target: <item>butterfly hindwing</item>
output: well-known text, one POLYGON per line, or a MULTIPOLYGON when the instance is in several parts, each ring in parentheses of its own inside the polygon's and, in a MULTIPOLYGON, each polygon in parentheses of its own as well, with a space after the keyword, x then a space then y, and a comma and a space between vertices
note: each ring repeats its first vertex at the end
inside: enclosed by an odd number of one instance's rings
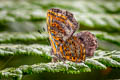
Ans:
POLYGON ((61 56, 67 60, 75 62, 81 62, 85 60, 85 49, 84 44, 79 40, 80 39, 75 36, 73 36, 70 38, 60 46, 60 50, 57 51, 61 51, 59 52, 63 55, 61 56))

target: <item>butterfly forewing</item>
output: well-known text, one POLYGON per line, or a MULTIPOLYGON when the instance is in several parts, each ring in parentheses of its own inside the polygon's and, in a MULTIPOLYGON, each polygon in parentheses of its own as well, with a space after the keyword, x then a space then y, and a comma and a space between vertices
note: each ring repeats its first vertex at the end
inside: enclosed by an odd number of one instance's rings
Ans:
POLYGON ((69 38, 71 37, 78 27, 78 23, 77 22, 73 16, 73 14, 67 11, 62 10, 58 9, 57 9, 51 8, 53 9, 49 9, 47 13, 47 20, 48 32, 50 32, 50 34, 55 36, 55 38, 59 38, 63 40, 64 41, 65 41, 69 38))

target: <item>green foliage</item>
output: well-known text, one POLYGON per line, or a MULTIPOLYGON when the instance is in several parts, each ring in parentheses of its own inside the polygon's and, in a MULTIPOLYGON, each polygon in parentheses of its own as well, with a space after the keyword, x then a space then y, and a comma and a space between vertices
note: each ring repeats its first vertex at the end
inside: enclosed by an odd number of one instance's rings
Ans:
POLYGON ((62 62, 58 62, 56 63, 43 63, 31 65, 27 65, 19 66, 21 67, 14 69, 16 68, 8 68, 4 70, 0 71, 1 77, 12 77, 10 76, 15 77, 17 77, 18 80, 21 80, 22 75, 25 74, 32 74, 36 73, 49 72, 55 73, 56 72, 62 72, 70 74, 79 74, 81 72, 90 72, 91 71, 89 67, 87 65, 80 63, 82 64, 77 64, 69 62, 65 62, 67 63, 65 64, 62 62))
MULTIPOLYGON (((55 1, 46 1, 48 2, 40 1, 31 1, 33 2, 23 1, 22 3, 18 1, 13 2, 7 1, 2 1, 0 4, 1 4, 0 13, 2 16, 0 18, 0 24, 3 26, 9 26, 9 28, 11 24, 11 27, 16 21, 19 22, 31 22, 28 24, 34 23, 32 22, 44 21, 46 18, 46 13, 49 8, 54 7, 65 9, 71 11, 75 16, 77 20, 81 26, 81 29, 94 29, 107 31, 118 32, 120 31, 120 14, 119 16, 120 10, 120 1, 114 2, 116 1, 86 1, 88 2, 84 1, 63 1, 65 2, 60 1, 58 4, 58 2, 54 0, 55 1), (14 5, 18 4, 17 5, 17 6, 14 5), (76 5, 77 3, 79 5, 76 5), (9 6, 7 5, 10 4, 9 6), (74 3, 75 5, 73 5, 74 3), (2 5, 3 4, 5 5, 2 5), (107 14, 108 13, 110 14, 107 14), (8 24, 9 22, 9 25, 8 24)), ((34 27, 35 29, 37 25, 34 25, 34 27)), ((23 25, 25 24, 23 23, 22 23, 23 25)), ((44 27, 46 27, 45 25, 44 27)))
POLYGON ((44 45, 40 45, 36 44, 27 46, 29 45, 14 45, 8 44, 10 45, 6 44, 8 45, 1 45, 0 50, 0 56, 11 56, 20 55, 33 56, 44 56, 49 59, 51 57, 50 52, 50 46, 44 45))
MULTIPOLYGON (((46 33, 41 33, 41 34, 37 32, 25 33, 16 32, 12 32, 8 33, 9 32, 2 32, 4 33, 0 33, 0 39, 1 37, 0 42, 1 43, 16 43, 27 44, 38 43, 47 45, 50 44, 48 38, 48 34, 46 33)), ((102 40, 103 40, 113 44, 117 46, 118 46, 118 51, 120 48, 120 38, 119 34, 111 34, 106 32, 98 31, 91 31, 92 33, 96 35, 97 39, 99 40, 98 42, 99 44, 103 43, 99 41, 102 40)), ((103 46, 100 45, 97 47, 101 48, 103 46)), ((103 47, 102 49, 104 49, 103 47)), ((109 50, 108 48, 107 50, 109 50)))
POLYGON ((87 59, 85 63, 86 64, 91 68, 96 69, 106 69, 106 66, 99 62, 95 60, 87 59))
POLYGON ((96 35, 97 38, 101 40, 105 40, 112 43, 116 43, 115 44, 120 46, 120 35, 118 34, 111 33, 113 34, 110 33, 98 31, 92 31, 92 33, 96 35))
POLYGON ((104 73, 109 72, 108 67, 112 69, 119 69, 120 67, 120 13, 120 0, 84 0, 62 0, 58 2, 57 0, 46 0, 48 1, 40 0, 34 0, 36 1, 29 0, 19 1, 21 0, 14 1, 16 0, 10 0, 4 1, 5 0, 1 1, 0 2, 0 70, 0 80, 8 79, 9 80, 21 80, 23 79, 25 75, 34 75, 46 72, 51 73, 76 74, 81 74, 85 72, 91 72, 91 74, 93 70, 97 70, 99 71, 104 70, 108 70, 104 73), (77 20, 80 26, 79 31, 84 30, 88 30, 93 33, 97 37, 98 43, 98 50, 96 50, 93 57, 87 57, 85 62, 79 63, 72 62, 68 61, 62 62, 51 62, 53 56, 50 53, 51 49, 49 40, 48 38, 46 21, 46 14, 48 9, 53 8, 60 8, 72 12, 77 20), (26 59, 30 56, 31 56, 29 62, 31 62, 31 64, 24 63, 24 60, 28 60, 26 59), (38 62, 34 62, 31 58, 34 57, 39 57, 38 62), (14 56, 16 60, 11 61, 14 56), (18 63, 21 59, 21 63, 20 64, 18 63), (9 65, 10 60, 12 65, 9 65), (19 55, 20 59, 19 61, 18 57, 19 55), (39 29, 40 33, 37 32, 39 29), (23 57, 24 55, 25 59, 23 57))
POLYGON ((87 14, 89 13, 84 14, 76 13, 80 15, 76 15, 76 17, 78 21, 80 24, 80 29, 94 29, 97 30, 95 29, 100 30, 111 32, 119 32, 120 30, 120 21, 119 23, 120 19, 120 16, 119 15, 115 15, 101 14, 87 14))
MULTIPOLYGON (((119 62, 120 62, 120 55, 113 55, 112 54, 111 58, 119 62)), ((118 53, 120 54, 120 52, 118 53)))
MULTIPOLYGON (((19 79, 22 79, 22 76, 26 74, 30 74, 46 72, 62 72, 70 74, 80 74, 80 72, 91 72, 91 69, 106 69, 108 67, 115 67, 120 68, 120 61, 119 63, 120 58, 119 55, 120 51, 105 51, 97 50, 95 53, 94 57, 92 58, 90 58, 86 59, 85 63, 76 63, 68 61, 62 62, 55 62, 57 63, 52 62, 46 63, 42 63, 30 65, 23 65, 17 68, 8 68, 1 71, 0 72, 1 77, 11 77, 19 79)), ((15 56, 16 55, 22 55, 41 56, 45 57, 45 59, 51 59, 52 56, 50 54, 50 47, 48 46, 42 45, 44 46, 40 45, 35 44, 37 45, 28 45, 30 46, 22 45, 2 45, 0 49, 0 56, 4 56, 11 55, 15 56)))
POLYGON ((48 35, 43 33, 44 34, 37 33, 39 32, 25 33, 17 33, 19 32, 10 33, 6 32, 8 33, 4 32, 2 33, 0 33, 0 39, 1 37, 0 42, 1 43, 22 43, 26 44, 35 43, 45 44, 49 44, 48 39, 48 35), (7 37, 6 38, 6 36, 7 36, 7 37))

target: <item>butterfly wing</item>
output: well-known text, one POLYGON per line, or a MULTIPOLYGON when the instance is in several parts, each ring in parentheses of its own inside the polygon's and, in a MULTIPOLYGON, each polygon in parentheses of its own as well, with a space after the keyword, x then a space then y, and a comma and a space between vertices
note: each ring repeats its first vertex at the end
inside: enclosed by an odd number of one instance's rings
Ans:
POLYGON ((87 31, 82 31, 74 35, 85 45, 86 53, 87 58, 89 56, 93 56, 94 54, 95 49, 96 51, 97 46, 98 46, 96 37, 94 36, 95 35, 87 31))
POLYGON ((73 14, 67 11, 62 10, 58 9, 57 9, 51 8, 53 9, 49 9, 47 15, 47 22, 48 32, 50 32, 50 34, 55 36, 55 38, 59 38, 65 41, 69 38, 71 37, 78 27, 78 23, 77 22, 73 16, 73 14))
POLYGON ((51 44, 54 55, 56 55, 59 59, 72 61, 75 62, 79 62, 84 61, 86 56, 92 56, 97 47, 97 43, 94 35, 89 32, 85 31, 86 32, 81 32, 75 35, 72 34, 76 31, 77 27, 78 29, 78 24, 74 17, 73 18, 73 14, 67 11, 51 8, 53 9, 49 9, 47 13, 47 27, 49 35, 49 37, 51 44))
POLYGON ((57 48, 59 48, 60 44, 64 43, 65 41, 71 37, 78 27, 78 23, 77 22, 73 16, 73 14, 67 11, 62 10, 58 9, 57 9, 51 8, 53 9, 49 9, 47 13, 47 27, 49 35, 49 37, 52 47, 54 53, 56 54, 57 50, 56 52, 57 48))
POLYGON ((85 52, 85 48, 83 43, 82 43, 80 39, 75 36, 73 36, 70 38, 60 46, 60 50, 59 51, 57 51, 61 53, 63 58, 70 61, 76 62, 80 62, 85 61, 85 56, 86 56, 85 52))
POLYGON ((74 35, 70 38, 61 46, 60 47, 61 51, 60 49, 60 52, 65 59, 75 62, 78 62, 85 61, 85 58, 91 56, 95 55, 94 54, 95 49, 96 51, 97 46, 98 46, 96 37, 94 36, 95 35, 87 31, 82 31, 74 35))

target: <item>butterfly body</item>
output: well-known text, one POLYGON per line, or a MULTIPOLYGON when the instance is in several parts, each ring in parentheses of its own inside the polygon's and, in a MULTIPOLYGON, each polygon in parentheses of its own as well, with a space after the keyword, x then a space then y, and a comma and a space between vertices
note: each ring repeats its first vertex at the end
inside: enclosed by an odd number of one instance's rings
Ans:
POLYGON ((49 36, 49 40, 50 40, 53 52, 53 56, 54 54, 58 59, 63 60, 67 60, 75 62, 81 62, 85 60, 86 54, 86 52, 85 54, 86 50, 84 42, 82 41, 81 40, 77 35, 73 35, 76 30, 77 30, 78 26, 78 24, 73 15, 73 14, 67 11, 53 8, 51 9, 49 9, 47 13, 47 27, 49 36))

